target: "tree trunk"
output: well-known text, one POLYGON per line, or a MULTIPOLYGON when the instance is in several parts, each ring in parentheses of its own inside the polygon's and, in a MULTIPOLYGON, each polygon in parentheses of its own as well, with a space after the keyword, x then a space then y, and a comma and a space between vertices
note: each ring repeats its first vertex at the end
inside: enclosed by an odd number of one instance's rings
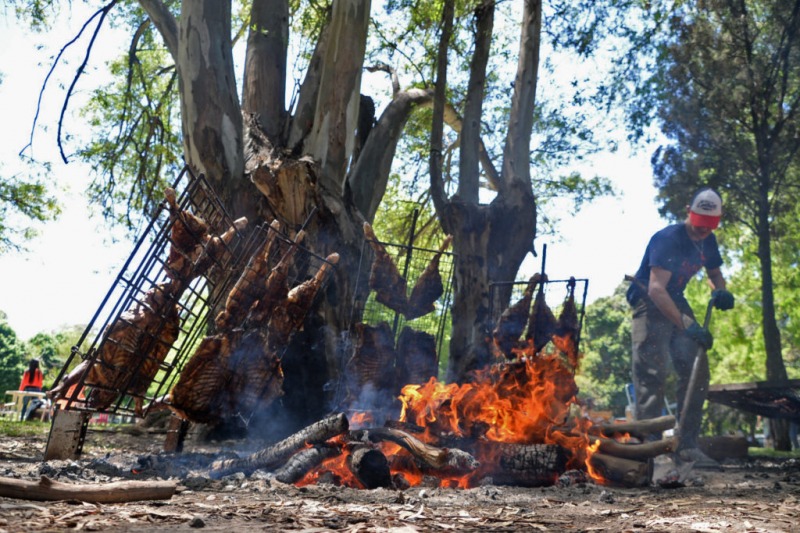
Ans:
POLYGON ((231 0, 184 0, 178 24, 179 43, 176 60, 178 68, 181 100, 181 114, 185 160, 198 173, 204 173, 214 188, 222 197, 223 204, 235 217, 244 216, 251 220, 255 218, 255 197, 251 184, 244 179, 243 140, 242 116, 238 98, 231 43, 231 0))
POLYGON ((288 0, 254 0, 251 11, 250 30, 247 42, 242 97, 244 110, 258 115, 268 137, 275 144, 283 132, 285 119, 286 66, 286 55, 289 39, 289 11, 288 0))

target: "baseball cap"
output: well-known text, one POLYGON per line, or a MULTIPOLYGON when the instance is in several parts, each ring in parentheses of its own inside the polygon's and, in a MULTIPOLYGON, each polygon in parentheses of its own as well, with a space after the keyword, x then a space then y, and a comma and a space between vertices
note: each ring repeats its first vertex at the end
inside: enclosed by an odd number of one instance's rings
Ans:
POLYGON ((706 227, 713 229, 718 227, 722 212, 722 202, 720 197, 712 188, 704 188, 697 191, 692 199, 689 216, 690 222, 693 226, 706 227))

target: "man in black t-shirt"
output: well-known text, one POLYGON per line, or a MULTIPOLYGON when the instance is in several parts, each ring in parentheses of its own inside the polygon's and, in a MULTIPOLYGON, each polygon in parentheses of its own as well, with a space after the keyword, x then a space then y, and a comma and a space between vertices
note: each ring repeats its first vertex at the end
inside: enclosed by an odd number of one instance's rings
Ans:
MULTIPOLYGON (((714 342, 709 331, 698 323, 683 293, 688 281, 704 267, 713 291, 714 306, 724 310, 733 308, 734 298, 726 289, 726 284, 720 269, 722 261, 713 231, 718 226, 721 215, 722 202, 720 196, 711 188, 703 188, 696 192, 687 208, 687 218, 681 223, 671 225, 659 231, 650 239, 635 278, 626 296, 633 309, 632 336, 632 371, 635 395, 635 415, 638 420, 662 416, 667 368, 667 357, 670 357, 678 377, 677 400, 678 413, 683 413, 683 404, 698 346, 709 350, 714 342)), ((687 411, 687 420, 680 421, 680 446, 678 458, 688 461, 694 461, 697 466, 713 466, 714 462, 696 448, 702 419, 702 409, 708 390, 708 370, 707 365, 699 374, 704 378, 687 411)))

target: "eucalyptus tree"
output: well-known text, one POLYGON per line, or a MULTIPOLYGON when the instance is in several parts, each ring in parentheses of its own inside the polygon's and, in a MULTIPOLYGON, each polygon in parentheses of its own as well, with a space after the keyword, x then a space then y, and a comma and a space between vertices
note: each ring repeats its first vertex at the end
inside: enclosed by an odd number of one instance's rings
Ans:
MULTIPOLYGON (((109 19, 130 31, 131 39, 125 55, 111 66, 115 81, 96 90, 87 110, 94 130, 92 142, 77 152, 97 169, 92 198, 105 205, 107 215, 130 220, 140 212, 152 212, 162 187, 183 163, 206 175, 231 214, 248 217, 252 224, 277 217, 292 231, 308 220, 306 244, 321 255, 337 251, 342 257, 336 276, 336 290, 320 311, 326 326, 319 331, 332 373, 338 368, 337 342, 353 318, 351 312, 364 221, 373 221, 394 175, 409 176, 405 164, 432 150, 436 158, 431 190, 420 194, 432 198, 444 231, 454 234, 454 251, 459 259, 450 376, 462 380, 468 370, 486 361, 485 332, 490 282, 513 280, 536 235, 536 185, 531 178, 531 163, 538 157, 553 183, 581 197, 607 193, 608 185, 600 179, 583 180, 572 173, 560 184, 555 161, 565 162, 554 150, 539 156, 531 148, 534 123, 551 132, 539 145, 564 151, 586 149, 592 134, 578 123, 559 120, 559 114, 536 102, 543 6, 541 1, 461 0, 457 2, 390 0, 379 9, 369 0, 255 0, 235 3, 228 0, 110 0, 79 30, 95 36, 109 19), (379 115, 375 98, 363 84, 364 71, 384 73, 392 87, 379 115), (449 129, 430 141, 431 117, 439 116, 449 129), (515 34, 492 31, 497 10, 515 34), (452 64, 436 60, 436 42, 454 59, 452 64), (449 9, 453 38, 440 40, 449 9), (435 91, 440 91, 438 115, 432 111, 435 91), (237 84, 237 58, 241 58, 241 85, 237 84), (450 84, 440 69, 450 71, 450 84)), ((35 4, 37 17, 61 3, 20 1, 16 4, 35 4)), ((67 159, 68 138, 59 137, 63 157, 67 159)))

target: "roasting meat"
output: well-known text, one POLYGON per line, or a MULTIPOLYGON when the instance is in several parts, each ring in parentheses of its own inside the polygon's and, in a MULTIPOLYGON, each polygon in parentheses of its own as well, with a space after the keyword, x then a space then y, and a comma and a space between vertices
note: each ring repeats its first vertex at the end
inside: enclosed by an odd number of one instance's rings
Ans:
POLYGON ((372 265, 369 280, 369 287, 376 293, 376 300, 394 311, 404 314, 408 304, 406 292, 407 288, 406 280, 401 275, 395 263, 384 247, 378 240, 370 224, 365 221, 363 228, 365 236, 375 255, 372 265))
POLYGON ((526 340, 532 341, 534 348, 534 353, 539 353, 542 349, 552 338, 555 332, 557 324, 556 318, 546 302, 543 287, 547 279, 543 276, 536 296, 533 305, 529 319, 526 340))
POLYGON ((169 240, 171 244, 166 266, 166 273, 173 279, 184 280, 188 278, 195 262, 199 257, 210 238, 208 224, 203 219, 196 216, 187 210, 183 210, 179 207, 174 189, 168 187, 164 192, 168 204, 171 228, 169 240))
POLYGON ((175 414, 183 419, 199 423, 217 423, 223 416, 222 394, 226 389, 226 383, 229 379, 228 362, 231 356, 231 344, 237 340, 231 334, 222 333, 212 336, 208 336, 203 339, 181 372, 177 381, 166 398, 159 400, 168 406, 175 414))
POLYGON ((317 294, 326 281, 327 277, 339 260, 339 254, 333 253, 328 256, 315 275, 289 291, 284 301, 275 305, 268 323, 267 331, 268 349, 280 353, 288 344, 292 334, 302 326, 305 317, 315 300, 317 294))
POLYGON ((273 400, 283 395, 283 373, 278 356, 266 348, 266 335, 259 329, 250 329, 243 334, 241 339, 233 349, 228 363, 230 378, 225 384, 224 395, 228 413, 233 414, 237 413, 247 420, 259 408, 267 407, 273 400))
POLYGON ((435 337, 427 332, 415 330, 407 325, 401 332, 398 340, 397 355, 397 364, 398 386, 409 384, 423 384, 433 377, 438 376, 438 368, 435 337))
POLYGON ((372 326, 361 323, 355 324, 355 346, 354 353, 348 364, 348 370, 355 380, 350 392, 351 399, 356 400, 365 389, 370 388, 374 391, 382 391, 393 390, 397 387, 393 382, 396 357, 394 346, 394 339, 391 328, 387 322, 382 322, 376 326, 372 326))
POLYGON ((526 325, 529 321, 531 304, 533 299, 533 293, 536 286, 540 281, 541 275, 537 273, 530 278, 522 297, 515 303, 507 308, 502 314, 493 332, 494 345, 509 359, 515 358, 513 350, 518 344, 526 325))
POLYGON ((265 281, 268 270, 268 259, 278 237, 279 223, 276 219, 271 225, 264 243, 252 255, 227 297, 224 309, 217 316, 215 322, 218 329, 223 330, 240 326, 253 304, 264 296, 265 288, 265 281))
POLYGON ((435 310, 435 302, 444 294, 444 289, 439 269, 440 260, 442 255, 450 245, 453 236, 447 236, 436 254, 417 280, 409 298, 407 308, 404 314, 407 320, 411 320, 427 314, 435 310))
POLYGON ((88 373, 84 383, 91 389, 87 397, 87 406, 93 409, 106 409, 124 392, 135 397, 137 415, 142 415, 142 396, 146 391, 178 336, 180 323, 178 311, 172 291, 172 282, 155 286, 145 294, 143 300, 124 313, 106 331, 95 358, 85 361, 65 378, 61 385, 54 390, 54 396, 58 398, 60 391, 73 385, 88 367, 88 373))
POLYGON ((230 245, 236 234, 247 226, 248 222, 247 217, 241 217, 235 221, 231 227, 221 235, 212 237, 208 240, 204 249, 196 261, 190 275, 185 281, 191 281, 192 278, 203 275, 215 264, 219 265, 224 263, 230 256, 230 245))
POLYGON ((569 362, 573 369, 577 368, 578 364, 577 341, 580 328, 578 313, 575 302, 575 298, 574 294, 576 282, 575 278, 571 277, 567 284, 568 293, 558 317, 555 334, 559 339, 559 348, 567 354, 569 362))
POLYGON ((301 230, 296 236, 295 240, 270 272, 263 286, 263 292, 260 298, 251 308, 246 322, 249 327, 260 327, 269 323, 273 315, 285 301, 290 289, 289 272, 300 244, 304 238, 305 233, 301 230))

